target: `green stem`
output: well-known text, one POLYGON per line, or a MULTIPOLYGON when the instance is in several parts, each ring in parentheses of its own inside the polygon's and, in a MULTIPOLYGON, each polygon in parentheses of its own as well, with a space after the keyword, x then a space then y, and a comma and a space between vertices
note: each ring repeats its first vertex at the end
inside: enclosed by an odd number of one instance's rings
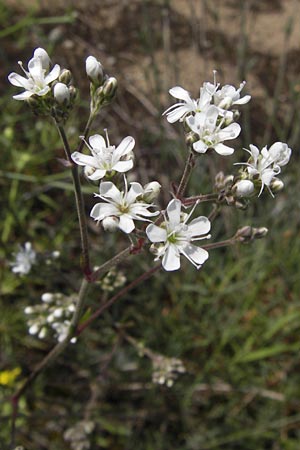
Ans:
POLYGON ((209 194, 202 194, 195 196, 189 197, 182 200, 182 203, 186 206, 192 205, 196 203, 196 202, 200 203, 205 202, 209 202, 217 200, 219 196, 219 194, 215 193, 211 193, 209 194))
MULTIPOLYGON (((78 166, 73 163, 71 156, 71 151, 64 129, 62 125, 56 121, 55 121, 58 131, 63 143, 66 156, 68 162, 71 167, 71 171, 72 175, 75 194, 77 212, 79 224, 82 252, 82 265, 85 276, 89 279, 91 272, 89 256, 89 248, 87 226, 86 217, 84 207, 84 202, 81 187, 80 179, 78 171, 78 166)), ((88 128, 86 127, 88 133, 88 128)))

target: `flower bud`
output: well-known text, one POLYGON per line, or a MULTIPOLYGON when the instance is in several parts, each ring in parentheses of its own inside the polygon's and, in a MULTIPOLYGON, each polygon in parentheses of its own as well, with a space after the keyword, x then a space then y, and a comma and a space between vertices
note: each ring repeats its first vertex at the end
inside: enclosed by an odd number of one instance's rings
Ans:
POLYGON ((105 98, 105 100, 112 100, 115 95, 117 88, 117 82, 116 78, 112 77, 110 77, 104 82, 103 89, 103 94, 105 98))
POLYGON ((268 229, 265 227, 262 227, 258 228, 253 228, 253 237, 254 239, 258 239, 262 238, 266 236, 268 232, 268 229))
POLYGON ((238 229, 235 235, 235 239, 241 242, 250 242, 248 241, 252 240, 252 227, 250 226, 245 226, 239 229, 238 229))
POLYGON ((59 76, 58 80, 62 83, 66 84, 67 85, 71 82, 72 76, 71 71, 67 69, 63 69, 60 75, 59 76))
POLYGON ((233 188, 235 191, 237 197, 247 197, 251 196, 254 191, 254 184, 249 180, 240 180, 235 184, 233 188))
POLYGON ((113 232, 114 231, 118 228, 119 224, 119 220, 117 217, 113 216, 111 216, 104 218, 102 221, 102 225, 105 231, 109 231, 113 232))
POLYGON ((157 181, 152 181, 154 182, 147 183, 144 187, 144 193, 142 197, 145 202, 149 202, 150 203, 159 195, 161 186, 157 181))
POLYGON ((86 71, 87 75, 91 82, 98 86, 102 85, 103 79, 103 69, 101 64, 95 57, 91 56, 89 56, 86 60, 86 71))
POLYGON ((38 58, 41 60, 42 66, 44 70, 48 71, 51 65, 51 61, 49 56, 47 52, 42 48, 36 48, 33 55, 34 58, 38 58))
POLYGON ((273 193, 276 193, 280 191, 284 188, 284 184, 283 181, 275 177, 274 177, 271 182, 269 187, 273 193))
POLYGON ((51 303, 53 301, 54 297, 55 296, 51 293, 46 293, 48 292, 44 293, 41 297, 41 300, 46 303, 51 303))
POLYGON ((191 131, 192 132, 187 133, 185 137, 185 141, 187 146, 189 147, 193 147, 192 146, 195 142, 199 140, 199 136, 195 133, 191 131))
POLYGON ((76 90, 75 86, 71 85, 68 89, 69 89, 70 99, 71 103, 72 102, 76 99, 77 95, 77 88, 76 90))
POLYGON ((68 103, 70 99, 70 93, 68 87, 63 83, 59 82, 55 84, 54 89, 54 95, 55 99, 59 104, 68 103))

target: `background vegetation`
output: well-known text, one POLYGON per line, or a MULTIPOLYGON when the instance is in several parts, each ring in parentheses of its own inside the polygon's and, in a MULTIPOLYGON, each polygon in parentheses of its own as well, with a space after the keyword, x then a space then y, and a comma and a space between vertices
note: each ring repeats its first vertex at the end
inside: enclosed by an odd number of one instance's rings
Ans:
MULTIPOLYGON (((170 126, 160 114, 172 102, 166 91, 178 83, 196 95, 203 81, 212 79, 212 69, 218 69, 218 81, 237 85, 243 79, 247 80, 247 91, 254 96, 242 113, 243 134, 235 148, 247 147, 250 142, 260 146, 284 140, 294 149, 291 161, 284 171, 285 190, 274 200, 266 193, 245 213, 226 208, 214 227, 215 240, 231 236, 237 227, 248 224, 269 227, 268 237, 252 245, 211 251, 211 256, 200 272, 184 263, 180 273, 160 273, 124 297, 95 322, 58 360, 41 375, 22 400, 15 443, 29 450, 87 449, 78 435, 86 435, 91 449, 182 450, 216 449, 223 450, 298 450, 300 438, 300 365, 299 198, 300 90, 299 67, 300 56, 299 1, 172 0, 92 1, 81 0, 77 2, 18 2, 8 1, 0 3, 0 72, 1 156, 0 179, 1 192, 0 307, 0 449, 6 449, 9 441, 10 395, 55 343, 50 336, 41 342, 28 334, 23 307, 39 303, 41 294, 48 291, 70 294, 78 287, 80 246, 70 176, 57 160, 64 153, 56 131, 49 122, 32 116, 23 103, 11 100, 14 90, 7 82, 7 73, 17 70, 17 60, 28 61, 35 47, 44 47, 58 63, 72 70, 75 83, 81 90, 78 107, 69 122, 68 132, 75 147, 88 111, 88 84, 85 77, 84 60, 89 54, 95 55, 119 82, 118 100, 97 119, 94 131, 100 132, 107 127, 115 143, 130 133, 137 141, 136 177, 144 183, 157 178, 165 189, 160 203, 166 204, 171 181, 177 181, 186 154, 179 126, 170 126), (181 359, 187 369, 170 388, 152 383, 153 366, 158 354, 181 359), (9 264, 20 243, 31 241, 41 259, 27 277, 14 276, 9 264), (79 432, 83 421, 92 425, 90 433, 79 432), (51 264, 48 255, 59 250, 61 257, 51 264)), ((230 171, 234 158, 218 158, 211 154, 198 166, 188 189, 191 194, 200 190, 208 192, 214 176, 219 170, 230 171)), ((101 231, 90 221, 89 228, 93 245, 93 262, 98 265, 127 244, 113 235, 104 239, 101 231)), ((122 268, 129 282, 153 264, 147 253, 129 260, 122 268)), ((96 284, 88 301, 88 307, 93 311, 104 297, 96 284)), ((87 215, 92 205, 94 187, 85 183, 87 215)), ((239 149, 236 158, 241 159, 243 152, 239 149)))

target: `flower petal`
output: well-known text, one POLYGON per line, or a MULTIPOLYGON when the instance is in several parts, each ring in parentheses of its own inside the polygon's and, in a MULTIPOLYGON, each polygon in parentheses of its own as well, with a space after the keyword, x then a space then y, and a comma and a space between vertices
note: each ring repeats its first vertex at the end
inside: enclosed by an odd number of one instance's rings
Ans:
POLYGON ((174 271, 179 269, 180 267, 180 254, 178 249, 176 245, 172 244, 169 244, 164 255, 162 260, 162 264, 163 268, 167 271, 174 271))
POLYGON ((119 159, 123 156, 127 155, 130 151, 131 152, 135 145, 135 141, 133 137, 129 136, 126 136, 121 142, 114 152, 114 155, 115 153, 118 159, 119 159))
POLYGON ((213 147, 217 153, 221 155, 226 156, 230 155, 234 153, 234 149, 221 143, 219 143, 213 147))
POLYGON ((189 113, 190 109, 188 107, 184 105, 185 106, 180 106, 175 109, 172 111, 167 113, 167 119, 169 123, 174 123, 184 116, 188 111, 189 113))
POLYGON ((8 79, 11 84, 18 87, 22 87, 26 89, 28 88, 28 79, 18 74, 13 72, 8 75, 8 79))
POLYGON ((94 157, 80 153, 81 152, 75 152, 71 154, 71 156, 72 160, 77 164, 82 166, 86 166, 87 165, 91 167, 97 167, 97 161, 94 157))
POLYGON ((89 141, 90 146, 93 148, 97 149, 101 149, 106 148, 106 144, 105 140, 101 135, 97 134, 90 136, 89 141))
POLYGON ((130 188, 128 193, 126 197, 127 202, 130 204, 131 204, 136 201, 137 196, 138 196, 144 193, 144 189, 142 187, 140 183, 136 182, 132 182, 131 184, 130 182, 130 188))
POLYGON ((33 92, 28 91, 24 91, 24 92, 13 96, 14 99, 17 100, 26 100, 32 96, 33 94, 33 92))
POLYGON ((45 78, 44 80, 46 84, 50 84, 50 83, 58 78, 60 74, 60 66, 57 64, 55 64, 55 65, 49 73, 45 78))
POLYGON ((154 224, 149 224, 146 229, 146 233, 148 238, 152 243, 165 242, 167 239, 167 233, 166 229, 160 227, 154 224))
POLYGON ((207 251, 206 250, 196 246, 192 244, 189 244, 180 249, 180 253, 181 253, 193 264, 199 269, 204 262, 208 259, 209 255, 207 251))
POLYGON ((110 168, 115 171, 123 173, 128 171, 129 170, 133 167, 133 160, 129 159, 131 160, 121 161, 119 161, 110 168))
POLYGON ((211 226, 211 224, 208 218, 204 216, 199 216, 191 221, 188 225, 188 229, 191 235, 191 237, 194 237, 203 235, 207 234, 210 230, 211 226))
POLYGON ((170 95, 177 99, 183 100, 187 103, 192 103, 192 99, 188 91, 179 86, 175 86, 169 90, 170 95))
POLYGON ((118 215, 118 211, 116 207, 113 205, 109 203, 97 203, 92 209, 90 213, 90 216, 94 219, 98 221, 102 221, 105 217, 114 216, 118 215))
POLYGON ((181 201, 176 199, 172 199, 169 203, 167 207, 167 212, 169 220, 170 228, 173 230, 180 223, 181 207, 181 201))
POLYGON ((99 188, 100 194, 101 196, 106 197, 113 200, 116 203, 120 203, 122 199, 122 194, 119 190, 112 182, 108 181, 107 182, 103 182, 101 183, 99 188))
POLYGON ((128 234, 132 232, 134 230, 135 226, 133 219, 128 215, 126 214, 121 214, 120 217, 119 228, 124 232, 128 234))
POLYGON ((106 170, 102 169, 96 169, 91 175, 87 175, 87 178, 94 181, 102 179, 106 174, 106 170))
POLYGON ((198 141, 193 144, 193 148, 196 152, 201 153, 205 153, 207 151, 208 147, 202 140, 200 140, 198 141))

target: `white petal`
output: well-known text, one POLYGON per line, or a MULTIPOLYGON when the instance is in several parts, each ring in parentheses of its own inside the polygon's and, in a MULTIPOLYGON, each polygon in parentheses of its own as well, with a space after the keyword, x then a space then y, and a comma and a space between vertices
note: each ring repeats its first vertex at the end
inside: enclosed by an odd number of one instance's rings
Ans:
POLYGON ((178 249, 176 245, 172 244, 170 244, 167 248, 162 260, 162 264, 163 268, 167 271, 174 271, 179 269, 180 267, 180 254, 178 249))
POLYGON ((45 78, 45 82, 46 84, 50 84, 50 83, 58 78, 60 74, 60 66, 57 64, 56 64, 45 78))
POLYGON ((75 152, 71 154, 71 156, 72 160, 77 164, 82 166, 86 166, 87 165, 91 167, 97 167, 97 162, 95 158, 91 156, 82 154, 83 153, 75 152))
POLYGON ((196 152, 201 153, 205 153, 207 151, 208 147, 202 140, 200 140, 198 141, 193 144, 193 148, 196 152))
POLYGON ((100 221, 104 219, 105 217, 114 216, 118 215, 118 211, 116 207, 114 205, 107 203, 97 203, 92 209, 90 215, 94 220, 100 221))
POLYGON ((167 212, 169 220, 170 227, 172 230, 180 223, 181 207, 181 201, 176 199, 172 199, 169 203, 167 207, 167 212))
POLYGON ((192 101, 191 97, 188 91, 179 86, 177 86, 170 89, 169 92, 174 98, 178 99, 183 100, 187 103, 191 103, 192 101))
POLYGON ((46 94, 50 91, 50 87, 49 86, 45 86, 45 87, 37 92, 36 93, 38 96, 42 96, 46 94))
POLYGON ((221 143, 219 144, 218 144, 213 147, 217 153, 221 155, 226 156, 230 155, 234 153, 234 149, 221 143))
POLYGON ((120 216, 119 228, 124 232, 128 234, 132 232, 134 230, 135 226, 134 222, 130 216, 125 214, 124 214, 120 216))
POLYGON ((114 153, 117 155, 118 159, 119 159, 123 156, 127 155, 134 148, 135 142, 134 138, 130 136, 126 136, 128 137, 124 138, 116 149, 114 153))
POLYGON ((101 196, 109 198, 113 200, 114 202, 119 203, 121 202, 122 198, 122 194, 119 190, 113 183, 108 181, 109 182, 102 182, 99 189, 100 193, 101 196))
POLYGON ((265 169, 261 175, 261 177, 262 183, 268 186, 270 185, 271 181, 274 177, 274 176, 278 174, 279 173, 274 172, 274 170, 270 169, 265 169))
POLYGON ((236 123, 233 123, 231 124, 222 130, 218 133, 218 136, 221 141, 235 139, 240 133, 241 129, 240 125, 236 123))
POLYGON ((156 243, 161 242, 165 242, 167 239, 167 232, 165 229, 158 226, 154 224, 149 224, 146 229, 146 232, 147 236, 151 242, 156 243))
POLYGON ((191 110, 185 106, 180 106, 178 107, 172 111, 167 113, 167 119, 169 123, 173 123, 177 121, 181 118, 188 112, 191 110))
POLYGON ((249 95, 245 95, 245 96, 233 102, 233 104, 245 104, 249 102, 251 98, 251 96, 249 95))
POLYGON ((97 134, 90 136, 89 141, 90 146, 93 148, 97 149, 101 149, 106 148, 106 144, 105 140, 101 135, 97 134))
POLYGON ((129 170, 133 167, 133 161, 131 160, 128 160, 124 161, 120 161, 113 165, 111 169, 116 171, 119 172, 123 173, 128 171, 129 170))
POLYGON ((32 96, 33 94, 33 92, 28 91, 24 91, 24 92, 13 96, 14 99, 17 100, 26 100, 32 96))
POLYGON ((180 252, 191 262, 198 268, 208 259, 209 255, 207 251, 192 244, 189 244, 184 247, 180 249, 180 252))
POLYGON ((94 181, 102 179, 106 174, 106 170, 102 169, 96 169, 91 175, 87 175, 87 176, 89 179, 94 181))
POLYGON ((188 229, 191 234, 192 238, 193 237, 199 236, 207 234, 210 230, 211 226, 211 224, 208 218, 204 216, 199 216, 191 221, 188 226, 188 229))
POLYGON ((22 87, 26 89, 27 89, 28 85, 28 79, 18 74, 13 72, 8 75, 8 79, 11 84, 18 87, 22 87))
POLYGON ((32 58, 28 63, 28 69, 30 74, 34 79, 37 78, 44 78, 43 75, 44 69, 43 71, 42 62, 40 58, 32 58))
POLYGON ((144 193, 144 189, 142 188, 141 184, 136 182, 132 182, 131 184, 130 182, 130 188, 126 198, 126 199, 129 204, 134 203, 137 197, 138 196, 144 193))

